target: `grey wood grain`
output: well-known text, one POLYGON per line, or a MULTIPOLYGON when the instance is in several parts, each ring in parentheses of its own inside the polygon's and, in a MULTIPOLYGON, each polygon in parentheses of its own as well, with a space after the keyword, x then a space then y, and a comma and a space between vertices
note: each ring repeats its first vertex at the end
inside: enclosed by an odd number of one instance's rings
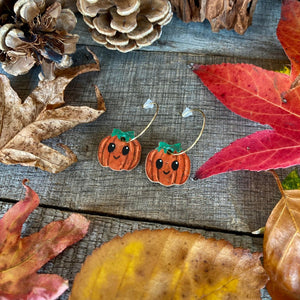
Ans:
MULTIPOLYGON (((183 23, 175 14, 171 22, 162 28, 162 35, 159 40, 149 47, 142 48, 142 51, 159 51, 193 53, 204 55, 211 55, 234 56, 252 58, 282 59, 285 55, 276 36, 276 27, 280 17, 281 5, 281 0, 259 0, 256 7, 253 17, 252 25, 249 27, 244 35, 240 35, 233 31, 222 30, 218 33, 212 33, 210 24, 207 20, 203 23, 183 23)), ((103 47, 93 41, 86 25, 83 21, 81 17, 78 17, 78 23, 74 31, 80 35, 79 43, 86 45, 96 45, 103 47)))
MULTIPOLYGON (((107 112, 96 121, 90 124, 81 125, 44 143, 58 149, 57 143, 67 144, 77 155, 79 161, 60 174, 51 174, 28 167, 0 165, 0 216, 11 206, 10 202, 23 198, 24 190, 21 184, 23 178, 30 178, 30 185, 39 194, 42 204, 30 217, 23 231, 25 235, 32 233, 53 220, 65 218, 70 214, 66 210, 84 213, 91 221, 89 233, 84 239, 47 264, 42 271, 49 273, 57 273, 72 281, 86 257, 92 250, 116 236, 139 229, 172 227, 202 234, 207 237, 224 238, 237 247, 248 248, 252 251, 262 251, 262 238, 244 235, 264 225, 272 209, 280 198, 280 194, 271 175, 265 173, 237 172, 218 175, 201 181, 189 180, 184 186, 169 188, 148 182, 144 170, 146 154, 162 140, 171 143, 181 142, 184 148, 191 144, 200 130, 201 118, 197 116, 182 120, 179 114, 186 106, 202 108, 207 116, 207 125, 201 140, 189 153, 192 163, 191 178, 200 165, 215 153, 234 140, 266 127, 242 118, 230 112, 207 90, 187 66, 190 62, 205 64, 228 62, 234 63, 238 62, 253 63, 268 69, 278 69, 289 63, 276 37, 276 28, 280 15, 281 0, 259 0, 253 18, 253 24, 243 36, 224 30, 219 33, 212 33, 208 22, 185 24, 175 16, 170 24, 163 28, 162 37, 151 46, 135 52, 125 54, 107 50, 93 42, 87 28, 80 17, 75 31, 81 35, 79 51, 74 57, 76 64, 88 62, 92 59, 83 48, 88 44, 101 60, 101 72, 84 74, 72 81, 65 94, 67 104, 96 107, 93 84, 98 85, 106 101, 107 112), (116 172, 100 167, 97 158, 97 150, 100 140, 111 133, 113 128, 140 131, 147 125, 154 111, 143 111, 141 105, 149 97, 160 104, 160 114, 151 127, 140 139, 143 148, 141 164, 131 172, 116 172)), ((24 99, 35 86, 39 70, 35 69, 29 74, 11 79, 12 85, 24 99)), ((290 169, 278 171, 282 179, 290 169)), ((262 299, 270 299, 264 290, 262 299)), ((61 299, 67 299, 68 292, 61 299)))
MULTIPOLYGON (((30 179, 31 185, 41 197, 41 202, 52 206, 70 208, 75 211, 83 211, 114 216, 124 216, 142 220, 151 220, 198 227, 250 232, 264 225, 273 207, 280 198, 280 194, 271 175, 265 173, 237 172, 218 175, 201 181, 188 180, 184 186, 167 188, 150 182, 145 175, 144 166, 147 153, 157 147, 159 141, 174 143, 181 142, 184 148, 190 145, 199 133, 202 119, 198 116, 182 119, 179 114, 186 106, 200 108, 207 114, 207 125, 200 141, 189 153, 192 163, 191 178, 200 165, 216 152, 236 139, 266 127, 242 118, 229 111, 214 97, 187 66, 191 62, 205 64, 228 62, 244 62, 253 63, 269 69, 280 69, 287 61, 233 58, 211 55, 207 56, 177 53, 138 51, 124 55, 98 47, 92 47, 99 58, 102 66, 100 72, 81 75, 70 83, 65 95, 67 104, 96 106, 93 84, 98 85, 106 102, 107 112, 93 123, 79 126, 53 139, 45 141, 46 144, 56 148, 58 143, 67 144, 78 156, 78 162, 59 174, 53 174, 27 167, 0 165, 0 198, 19 199, 22 192, 21 182, 24 177, 30 179), (115 128, 140 132, 149 123, 154 111, 145 111, 140 107, 149 97, 161 105, 158 117, 150 128, 140 139, 143 148, 141 162, 137 168, 129 172, 116 172, 100 166, 97 160, 98 143, 115 128)), ((35 74, 31 74, 12 79, 13 87, 24 96, 35 86, 33 80, 35 74)), ((75 62, 90 60, 90 55, 86 56, 86 51, 83 47, 75 58, 75 62)))
MULTIPOLYGON (((92 251, 104 243, 109 241, 116 236, 122 236, 126 233, 144 229, 151 229, 151 230, 167 228, 174 228, 183 231, 199 233, 207 238, 224 239, 230 242, 235 247, 240 247, 249 249, 253 252, 262 252, 262 238, 258 237, 253 237, 242 235, 227 234, 202 230, 191 229, 184 227, 179 227, 146 222, 137 222, 130 220, 96 216, 85 214, 85 217, 91 221, 88 234, 80 241, 66 250, 46 264, 40 271, 42 273, 48 273, 57 274, 68 280, 71 289, 74 277, 80 270, 83 262, 92 251)), ((27 236, 38 231, 50 222, 62 219, 66 219, 71 213, 59 210, 38 207, 30 216, 23 227, 22 236, 27 236)), ((11 204, 0 202, 0 217, 13 205, 11 204)), ((70 289, 59 298, 62 300, 68 299, 70 289)), ((266 295, 264 299, 269 299, 265 290, 262 294, 266 295)), ((23 189, 22 194, 25 194, 23 189)))

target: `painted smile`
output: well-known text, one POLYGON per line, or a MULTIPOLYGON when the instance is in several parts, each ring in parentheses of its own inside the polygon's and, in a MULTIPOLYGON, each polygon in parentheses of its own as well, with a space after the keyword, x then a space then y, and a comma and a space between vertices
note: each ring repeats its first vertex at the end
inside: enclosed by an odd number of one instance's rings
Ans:
POLYGON ((114 155, 112 156, 116 159, 119 159, 121 157, 119 156, 114 156, 114 155))
POLYGON ((162 172, 166 175, 170 173, 170 171, 166 172, 164 171, 162 172))

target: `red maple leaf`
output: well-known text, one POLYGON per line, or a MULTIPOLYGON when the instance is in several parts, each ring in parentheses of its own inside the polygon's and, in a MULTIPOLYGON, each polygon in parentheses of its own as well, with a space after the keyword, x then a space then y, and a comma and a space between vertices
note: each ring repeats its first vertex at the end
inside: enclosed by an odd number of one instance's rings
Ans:
POLYGON ((205 178, 213 175, 230 171, 243 170, 259 171, 292 166, 300 163, 300 87, 299 82, 300 74, 300 2, 296 0, 284 0, 282 7, 281 18, 277 30, 278 37, 293 67, 290 76, 278 72, 268 71, 256 66, 248 64, 195 65, 193 66, 193 70, 213 94, 228 108, 242 117, 264 124, 270 125, 273 129, 257 132, 244 138, 237 140, 217 153, 201 166, 195 176, 199 178, 205 178))
POLYGON ((285 0, 282 6, 281 17, 277 29, 277 35, 285 51, 291 62, 292 66, 292 70, 291 77, 293 81, 300 73, 300 38, 299 40, 300 34, 300 10, 299 5, 300 7, 299 1, 295 0, 285 0))
POLYGON ((5 300, 49 299, 47 300, 57 299, 68 287, 67 281, 55 274, 37 274, 36 272, 47 262, 52 258, 56 256, 66 248, 84 237, 88 229, 89 221, 81 215, 73 214, 65 220, 53 222, 44 227, 38 232, 23 238, 20 237, 23 224, 30 214, 39 205, 39 197, 31 188, 25 185, 26 179, 23 183, 26 189, 26 195, 24 199, 16 204, 8 210, 0 221, 0 299, 5 300))

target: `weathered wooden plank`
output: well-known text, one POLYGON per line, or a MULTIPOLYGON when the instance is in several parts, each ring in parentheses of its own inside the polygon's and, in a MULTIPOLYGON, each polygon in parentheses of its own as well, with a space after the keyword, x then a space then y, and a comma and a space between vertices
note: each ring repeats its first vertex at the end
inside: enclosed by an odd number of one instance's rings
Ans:
MULTIPOLYGON (((94 249, 109 241, 116 236, 122 236, 126 233, 144 229, 155 229, 170 228, 170 225, 165 225, 146 222, 135 222, 135 221, 90 215, 85 215, 91 222, 88 234, 83 240, 65 250, 64 252, 52 260, 41 269, 41 273, 54 273, 58 274, 69 281, 71 287, 75 276, 80 270, 82 264, 85 260, 87 256, 91 254, 94 249)), ((182 231, 187 231, 201 234, 207 238, 225 239, 231 243, 236 247, 240 247, 249 249, 253 252, 262 252, 262 238, 258 237, 251 237, 243 235, 238 235, 194 229, 190 229, 185 227, 172 227, 182 231)), ((42 208, 37 208, 30 216, 24 227, 23 236, 26 236, 38 231, 47 224, 53 221, 67 218, 71 213, 58 210, 42 208)), ((12 206, 11 204, 0 202, 0 217, 12 206)), ((66 300, 70 292, 70 289, 59 299, 66 300)), ((269 299, 266 294, 264 299, 269 299)))
MULTIPOLYGON (((92 47, 102 62, 102 72, 82 75, 71 83, 66 93, 66 100, 68 104, 96 106, 93 84, 98 85, 106 101, 107 112, 96 121, 90 124, 79 126, 45 143, 56 148, 58 143, 67 144, 78 156, 79 162, 59 174, 51 174, 28 167, 0 165, 0 198, 20 199, 23 189, 20 183, 24 177, 30 179, 31 185, 40 196, 43 203, 59 207, 67 207, 77 211, 91 211, 104 214, 124 216, 191 226, 210 227, 248 232, 264 226, 268 216, 280 196, 272 176, 266 173, 236 172, 216 176, 197 182, 190 180, 183 186, 168 188, 149 182, 144 171, 144 164, 147 153, 156 147, 159 141, 171 143, 181 142, 184 148, 191 144, 199 133, 202 120, 197 116, 182 120, 179 114, 186 106, 202 108, 207 116, 207 125, 201 140, 189 153, 192 161, 192 176, 200 165, 216 152, 233 141, 265 127, 235 115, 225 108, 201 83, 197 77, 186 65, 192 62, 207 64, 243 61, 263 66, 269 69, 273 68, 278 69, 283 65, 283 61, 239 59, 217 56, 204 56, 179 53, 165 53, 138 51, 126 55, 96 47, 92 47), (139 132, 148 124, 154 112, 142 110, 141 105, 149 97, 159 103, 160 109, 158 117, 148 131, 140 139, 143 148, 141 164, 131 172, 115 172, 100 166, 97 160, 97 151, 100 140, 111 133, 114 128, 139 132)), ((13 87, 24 96, 34 87, 31 74, 12 79, 13 87)), ((81 63, 85 58, 85 49, 78 53, 81 63)))
MULTIPOLYGON (((259 0, 257 4, 252 23, 244 35, 240 35, 232 31, 223 30, 218 33, 212 33, 210 25, 208 21, 201 23, 184 23, 176 15, 168 25, 163 27, 163 32, 161 38, 151 46, 142 48, 143 51, 161 51, 176 52, 195 53, 203 55, 209 54, 212 55, 233 56, 253 58, 264 58, 281 59, 284 57, 284 53, 276 36, 276 29, 278 21, 280 17, 281 4, 281 0, 259 0)), ((96 45, 103 47, 95 43, 92 39, 87 27, 78 15, 78 23, 74 31, 80 35, 79 43, 86 45, 96 45)))

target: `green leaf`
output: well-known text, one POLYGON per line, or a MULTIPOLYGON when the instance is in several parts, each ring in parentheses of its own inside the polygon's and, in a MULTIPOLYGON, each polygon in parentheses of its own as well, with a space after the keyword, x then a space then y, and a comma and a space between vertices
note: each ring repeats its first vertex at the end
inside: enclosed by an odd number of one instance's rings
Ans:
POLYGON ((293 170, 293 171, 289 173, 287 177, 286 177, 282 183, 283 188, 286 190, 291 190, 300 189, 300 178, 298 173, 297 170, 293 170))

